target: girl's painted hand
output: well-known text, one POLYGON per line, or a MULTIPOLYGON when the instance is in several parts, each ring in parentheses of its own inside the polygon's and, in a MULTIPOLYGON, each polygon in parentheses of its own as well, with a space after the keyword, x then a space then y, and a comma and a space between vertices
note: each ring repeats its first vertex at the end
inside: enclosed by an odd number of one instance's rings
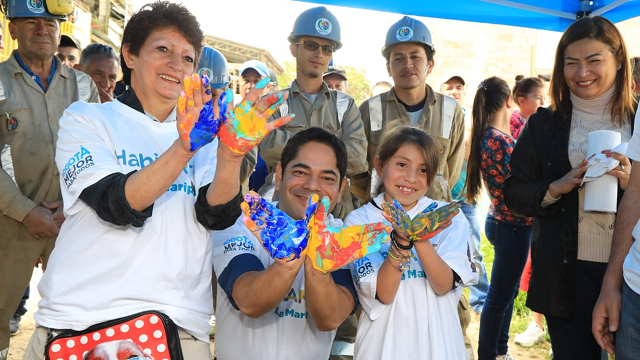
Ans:
POLYGON ((620 162, 619 166, 608 172, 608 174, 617 177, 619 180, 619 185, 621 190, 625 191, 630 177, 631 167, 630 159, 626 156, 616 152, 603 151, 608 157, 612 157, 620 162))
POLYGON ((452 224, 452 220, 458 212, 460 208, 460 203, 454 202, 438 209, 436 201, 432 203, 412 220, 407 221, 409 216, 398 202, 394 200, 392 205, 386 202, 383 205, 383 215, 387 220, 391 222, 396 231, 411 241, 422 241, 430 239, 438 234, 452 224), (402 221, 397 220, 402 218, 402 221))
POLYGON ((391 223, 393 227, 398 233, 402 234, 409 239, 408 233, 411 228, 411 220, 406 212, 399 203, 394 200, 393 205, 386 202, 382 204, 383 210, 383 216, 391 223))
POLYGON ((452 224, 452 220, 459 212, 461 205, 457 202, 452 202, 445 206, 436 209, 437 203, 434 202, 421 213, 415 217, 412 221, 411 231, 412 241, 420 241, 429 240, 444 230, 452 224))
POLYGON ((245 197, 245 201, 240 205, 244 214, 242 219, 246 226, 261 241, 263 246, 272 258, 286 261, 290 261, 299 258, 304 252, 307 246, 309 232, 308 227, 308 222, 311 214, 315 211, 316 203, 310 199, 306 217, 301 220, 295 221, 286 214, 259 196, 256 192, 250 191, 245 197))
MULTIPOLYGON (((306 252, 312 263, 314 268, 324 273, 335 271, 369 254, 379 251, 382 244, 388 241, 391 228, 382 223, 375 223, 351 226, 335 227, 326 224, 326 220, 328 215, 330 204, 328 197, 324 197, 318 205, 314 215, 309 224, 310 229, 309 244, 306 252)), ((312 199, 317 202, 318 196, 313 194, 312 199)))
MULTIPOLYGON (((288 91, 283 91, 275 92, 258 101, 258 98, 262 91, 269 83, 270 79, 266 77, 259 82, 247 95, 244 100, 231 111, 226 114, 226 120, 220 130, 219 135, 221 142, 232 151, 242 156, 254 147, 272 130, 292 120, 295 115, 293 114, 288 115, 269 123, 265 122, 279 107, 288 98, 288 91)), ((227 89, 228 97, 232 97, 231 91, 227 89)))

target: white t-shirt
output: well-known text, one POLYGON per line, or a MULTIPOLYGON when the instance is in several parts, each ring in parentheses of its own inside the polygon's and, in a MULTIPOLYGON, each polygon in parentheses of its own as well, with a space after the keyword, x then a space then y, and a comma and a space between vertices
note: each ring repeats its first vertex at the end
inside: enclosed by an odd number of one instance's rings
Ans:
POLYGON ((79 198, 82 191, 112 173, 128 173, 149 165, 169 148, 178 137, 176 122, 160 123, 118 101, 101 104, 76 102, 67 109, 60 120, 60 128, 57 146, 56 162, 61 175, 61 186, 66 218, 38 289, 42 297, 34 317, 38 324, 49 328, 82 330, 92 325, 147 310, 158 310, 165 313, 179 326, 200 340, 208 342, 209 326, 207 322, 212 312, 211 276, 212 268, 212 247, 209 231, 197 222, 194 206, 199 188, 210 183, 215 172, 217 140, 198 151, 164 195, 155 201, 152 216, 148 218, 142 227, 119 226, 103 221, 92 208, 79 198))
MULTIPOLYGON (((400 285, 393 303, 386 305, 376 299, 376 291, 378 271, 386 258, 390 243, 384 243, 380 252, 369 255, 353 263, 350 267, 363 312, 360 318, 355 344, 354 359, 359 360, 377 359, 382 360, 407 359, 417 360, 424 359, 466 360, 467 356, 457 309, 462 290, 459 286, 441 297, 431 287, 414 248, 410 269, 404 271, 400 285)), ((477 283, 477 275, 469 254, 469 224, 461 210, 453 219, 451 225, 431 240, 436 252, 460 277, 464 285, 471 285, 477 283)), ((345 225, 351 225, 378 222, 390 223, 382 216, 382 211, 369 203, 347 215, 345 225)), ((412 219, 434 201, 424 196, 408 214, 412 219)), ((384 201, 384 192, 373 200, 380 208, 384 201)), ((436 201, 442 207, 446 202, 436 201)))
MULTIPOLYGON (((248 271, 259 271, 267 268, 275 262, 269 255, 260 242, 246 227, 240 217, 233 226, 223 231, 215 231, 213 236, 214 248, 214 266, 218 280, 216 319, 216 339, 215 354, 218 360, 265 360, 288 359, 325 360, 329 358, 331 347, 336 331, 319 331, 306 311, 304 266, 300 270, 289 292, 275 309, 256 319, 246 316, 232 303, 230 293, 235 279, 248 271)), ((342 226, 342 221, 329 215, 327 222, 335 226, 342 226)), ((340 283, 347 287, 354 288, 348 275, 344 277, 349 283, 340 283)), ((341 271, 348 273, 346 269, 341 271)), ((338 283, 334 275, 334 281, 338 283)))
MULTIPOLYGON (((635 226, 632 233, 634 240, 634 242, 623 264, 623 275, 627 284, 632 290, 638 294, 640 294, 640 219, 635 226)), ((637 111, 635 118, 634 131, 626 152, 626 156, 630 159, 636 162, 640 161, 640 111, 637 111)))

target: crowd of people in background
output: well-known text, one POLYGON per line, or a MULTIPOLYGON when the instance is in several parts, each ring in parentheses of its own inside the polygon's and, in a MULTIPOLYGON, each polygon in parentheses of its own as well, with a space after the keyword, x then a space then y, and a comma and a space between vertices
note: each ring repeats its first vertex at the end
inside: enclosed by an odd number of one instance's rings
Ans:
POLYGON ((203 45, 204 33, 188 8, 165 0, 144 5, 127 23, 119 50, 96 42, 83 48, 72 36, 59 34, 67 14, 39 3, 10 2, 4 5, 8 34, 19 46, 0 67, 0 360, 8 359, 10 337, 19 331, 34 265, 43 267, 36 327, 22 359, 106 359, 127 358, 242 359, 444 359, 515 360, 508 344, 514 302, 520 290, 527 292, 527 305, 533 312, 529 326, 513 340, 529 347, 549 334, 554 359, 599 359, 615 353, 617 360, 638 359, 640 346, 640 237, 640 170, 631 167, 640 157, 640 135, 634 132, 640 87, 640 58, 630 58, 622 35, 612 22, 599 16, 581 18, 567 28, 559 42, 551 78, 517 76, 513 85, 494 75, 477 84, 466 83, 464 74, 448 74, 435 89, 426 83, 436 64, 436 47, 426 24, 406 15, 390 26, 385 39, 377 39, 390 79, 373 84, 370 97, 359 106, 350 95, 346 67, 331 63, 335 52, 342 48, 340 22, 326 7, 311 8, 297 16, 288 39, 296 76, 290 84, 279 84, 274 70, 255 58, 241 64, 234 79, 223 53, 203 45), (373 223, 386 226, 385 243, 370 251, 347 256, 343 266, 321 271, 307 249, 285 260, 265 251, 267 240, 285 243, 300 233, 345 234, 362 240, 373 223), (616 162, 606 173, 617 179, 617 213, 585 209, 585 186, 581 186, 594 154, 587 153, 589 133, 613 130, 628 147, 625 153, 603 148, 602 155, 616 162), (135 339, 109 338, 129 330, 128 317, 151 311, 161 317, 167 333, 144 333, 135 339), (482 228, 495 253, 490 275, 480 250, 482 228), (473 343, 467 333, 473 312, 480 317, 479 343, 473 343), (307 211, 313 196, 324 197, 324 217, 307 211), (481 196, 491 199, 486 219, 479 219, 481 196), (464 107, 468 88, 477 86, 472 108, 464 107), (144 344, 153 337, 166 342, 156 346, 144 344), (209 338, 215 337, 215 355, 210 352, 209 338))

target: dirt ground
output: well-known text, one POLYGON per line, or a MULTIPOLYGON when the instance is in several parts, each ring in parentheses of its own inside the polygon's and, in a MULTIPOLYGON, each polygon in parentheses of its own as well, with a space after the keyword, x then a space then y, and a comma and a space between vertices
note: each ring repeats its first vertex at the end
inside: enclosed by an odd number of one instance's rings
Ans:
MULTIPOLYGON (((36 287, 42 275, 41 270, 35 269, 31 282, 31 296, 27 303, 28 313, 22 319, 19 333, 11 338, 11 343, 8 360, 21 360, 35 326, 33 318, 33 314, 37 309, 37 304, 39 300, 39 296, 36 287)), ((519 360, 537 360, 549 358, 545 354, 549 350, 537 347, 527 348, 518 346, 510 342, 509 347, 510 351, 515 358, 519 360)), ((477 351, 477 347, 479 327, 479 316, 474 314, 472 317, 472 322, 468 330, 468 334, 472 340, 474 346, 474 350, 477 351)), ((213 340, 210 344, 213 352, 213 340)))

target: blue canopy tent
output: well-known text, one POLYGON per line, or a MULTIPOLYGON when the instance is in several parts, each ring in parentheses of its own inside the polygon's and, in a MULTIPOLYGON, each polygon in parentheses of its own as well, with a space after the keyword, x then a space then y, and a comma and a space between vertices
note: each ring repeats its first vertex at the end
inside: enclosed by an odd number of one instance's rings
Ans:
POLYGON ((402 1, 384 0, 297 0, 300 1, 373 10, 418 16, 516 26, 562 32, 575 20, 586 15, 594 16, 599 15, 603 16, 614 22, 620 22, 640 15, 640 0, 451 0, 447 1, 439 0, 406 0, 402 1))

